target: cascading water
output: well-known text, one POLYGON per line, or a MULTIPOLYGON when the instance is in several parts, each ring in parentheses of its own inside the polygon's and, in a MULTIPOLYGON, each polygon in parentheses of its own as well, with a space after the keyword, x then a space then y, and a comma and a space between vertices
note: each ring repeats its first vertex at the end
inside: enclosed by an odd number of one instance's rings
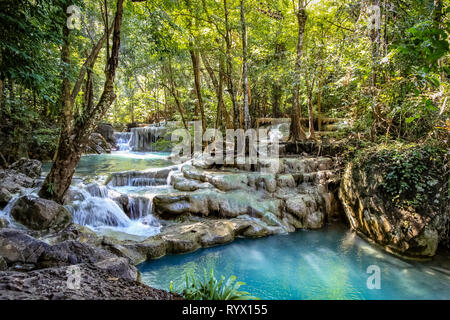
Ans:
POLYGON ((163 137, 166 132, 167 132, 167 128, 163 126, 149 126, 145 127, 131 128, 131 138, 129 142, 130 150, 135 151, 139 151, 152 152, 156 151, 155 145, 154 145, 157 140, 163 137))
POLYGON ((79 203, 73 205, 72 210, 73 221, 78 224, 93 227, 111 226, 116 227, 125 227, 130 226, 131 220, 123 211, 116 202, 108 198, 90 197, 79 203))
POLYGON ((8 223, 12 223, 14 222, 10 215, 11 209, 18 198, 17 194, 16 196, 13 197, 3 209, 4 210, 0 210, 0 218, 5 219, 8 223))
POLYGON ((132 135, 132 133, 130 132, 116 132, 115 131, 114 136, 116 139, 116 144, 118 148, 119 151, 129 151, 130 149, 130 143, 132 135))
POLYGON ((151 200, 144 197, 136 197, 121 193, 113 189, 93 183, 86 186, 82 185, 74 188, 71 191, 75 194, 73 203, 65 207, 72 213, 74 223, 86 226, 101 232, 106 230, 122 232, 138 236, 151 236, 159 233, 161 227, 158 221, 152 214, 151 200))

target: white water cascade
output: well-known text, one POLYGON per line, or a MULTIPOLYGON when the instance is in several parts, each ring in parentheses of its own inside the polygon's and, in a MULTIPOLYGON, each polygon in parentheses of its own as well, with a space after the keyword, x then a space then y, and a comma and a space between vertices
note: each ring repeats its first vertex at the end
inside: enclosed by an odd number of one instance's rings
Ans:
POLYGON ((118 148, 119 151, 129 151, 130 149, 130 143, 132 135, 132 133, 130 132, 116 132, 115 131, 114 136, 116 139, 116 144, 118 148))
POLYGON ((71 213, 75 223, 89 227, 96 231, 112 230, 138 236, 151 236, 159 233, 161 226, 156 218, 152 214, 152 209, 151 200, 144 197, 139 197, 129 196, 104 186, 93 183, 86 186, 82 185, 72 189, 74 196, 74 201, 66 207, 71 213))
POLYGON ((145 127, 131 128, 131 138, 129 144, 130 150, 135 151, 153 152, 156 151, 155 145, 154 145, 156 141, 164 136, 168 129, 164 126, 149 126, 145 127))

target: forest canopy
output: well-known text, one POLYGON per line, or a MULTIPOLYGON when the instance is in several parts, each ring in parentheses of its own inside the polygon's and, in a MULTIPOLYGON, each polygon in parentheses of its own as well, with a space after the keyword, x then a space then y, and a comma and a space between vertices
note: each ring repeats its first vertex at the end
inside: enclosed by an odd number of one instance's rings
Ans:
MULTIPOLYGON (((124 1, 117 69, 114 81, 115 99, 100 120, 114 124, 117 130, 125 130, 126 124, 201 120, 204 127, 225 128, 254 127, 258 118, 291 118, 291 140, 318 139, 307 119, 320 131, 322 119, 328 117, 341 118, 351 125, 350 132, 371 139, 418 141, 432 137, 438 140, 448 140, 449 124, 448 116, 449 76, 448 56, 449 0, 340 1, 322 0, 165 0, 143 1, 124 1)), ((113 43, 112 23, 117 9, 117 0, 99 0, 2 0, 0 4, 0 102, 2 142, 8 148, 2 151, 2 161, 9 162, 22 156, 52 158, 58 143, 63 109, 61 89, 64 81, 74 85, 84 67, 88 72, 81 73, 82 83, 71 107, 74 114, 84 114, 87 96, 96 104, 100 101, 113 43), (86 60, 96 46, 100 46, 94 63, 86 66, 86 60), (61 52, 66 42, 70 42, 70 52, 65 60, 61 52), (66 34, 64 30, 69 20, 73 25, 66 34)))

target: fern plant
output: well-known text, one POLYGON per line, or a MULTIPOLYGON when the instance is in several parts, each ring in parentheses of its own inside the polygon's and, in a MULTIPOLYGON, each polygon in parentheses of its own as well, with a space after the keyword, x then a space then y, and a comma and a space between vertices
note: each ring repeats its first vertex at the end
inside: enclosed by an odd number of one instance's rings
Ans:
MULTIPOLYGON (((220 280, 216 279, 213 269, 209 270, 209 275, 204 268, 204 274, 203 281, 195 276, 186 275, 185 280, 185 286, 181 294, 188 300, 258 300, 258 298, 250 295, 250 293, 243 291, 239 291, 240 287, 246 283, 237 281, 235 276, 230 276, 226 281, 224 276, 221 276, 220 280)), ((170 286, 170 291, 173 291, 173 282, 170 286)))

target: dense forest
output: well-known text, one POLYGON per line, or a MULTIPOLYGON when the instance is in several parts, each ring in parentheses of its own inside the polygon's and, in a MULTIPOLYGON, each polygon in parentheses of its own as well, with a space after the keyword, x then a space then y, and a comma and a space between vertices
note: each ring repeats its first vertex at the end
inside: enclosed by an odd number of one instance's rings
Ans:
POLYGON ((208 0, 124 1, 120 49, 115 53, 112 31, 116 8, 114 1, 1 1, 1 23, 0 81, 2 124, 2 155, 3 161, 10 162, 22 156, 53 158, 62 121, 64 93, 61 88, 67 85, 74 86, 70 93, 72 118, 81 117, 100 100, 110 58, 117 53, 118 65, 114 83, 115 101, 98 117, 123 129, 127 123, 151 123, 163 120, 201 120, 204 127, 253 127, 257 118, 292 117, 291 139, 317 139, 314 128, 298 120, 304 118, 316 119, 320 131, 322 117, 346 118, 351 124, 351 132, 375 141, 383 140, 421 141, 428 139, 446 140, 448 133, 448 40, 448 1, 266 1, 208 0), (78 9, 65 13, 70 5, 76 5, 78 9), (65 25, 68 18, 73 25, 70 29, 65 25))

